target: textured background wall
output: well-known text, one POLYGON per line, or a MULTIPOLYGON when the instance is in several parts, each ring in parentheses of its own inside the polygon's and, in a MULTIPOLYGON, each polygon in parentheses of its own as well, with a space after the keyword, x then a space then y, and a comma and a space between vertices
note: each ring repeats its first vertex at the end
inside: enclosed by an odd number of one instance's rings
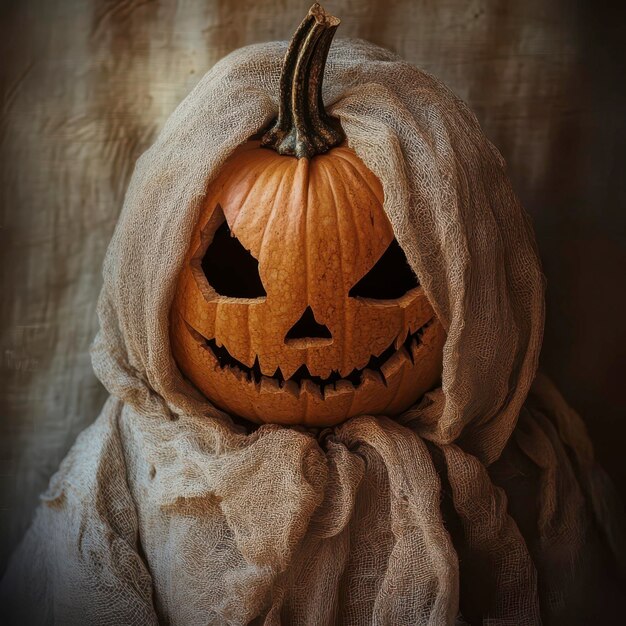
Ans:
MULTIPOLYGON (((97 328, 95 306, 101 282, 100 267, 136 158, 149 146, 169 114, 208 68, 229 51, 252 42, 288 38, 308 9, 309 1, 283 0, 2 0, 0 7, 1 108, 0 113, 0 369, 0 494, 0 572, 8 552, 25 527, 41 490, 79 432, 95 418, 106 395, 92 373, 87 350, 97 328)), ((621 44, 624 11, 603 2, 463 0, 328 0, 326 7, 343 19, 338 36, 359 36, 386 46, 441 78, 475 110, 486 133, 504 154, 515 187, 534 220, 548 281, 548 314, 543 364, 587 422, 601 460, 622 487, 626 481, 623 454, 624 421, 623 380, 626 361, 624 270, 626 266, 624 165, 626 149, 624 66, 621 44)))

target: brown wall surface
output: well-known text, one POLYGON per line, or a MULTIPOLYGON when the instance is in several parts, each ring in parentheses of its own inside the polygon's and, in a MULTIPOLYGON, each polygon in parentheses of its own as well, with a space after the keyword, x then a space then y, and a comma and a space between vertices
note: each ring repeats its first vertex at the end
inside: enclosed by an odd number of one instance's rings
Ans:
MULTIPOLYGON (((288 38, 308 9, 309 1, 282 0, 3 0, 0 4, 0 285, 0 494, 0 572, 8 552, 24 530, 41 491, 80 430, 93 421, 107 395, 90 369, 88 349, 97 328, 95 308, 101 282, 100 268, 136 158, 150 145, 169 114, 200 78, 222 55, 249 43, 288 38)), ((548 282, 548 309, 543 365, 587 423, 600 459, 624 492, 626 470, 622 458, 624 427, 623 377, 626 363, 625 226, 626 95, 622 34, 624 10, 602 2, 526 0, 329 0, 325 7, 343 19, 338 36, 358 36, 386 46, 442 79, 475 110, 485 132, 505 156, 514 186, 534 221, 548 282)))

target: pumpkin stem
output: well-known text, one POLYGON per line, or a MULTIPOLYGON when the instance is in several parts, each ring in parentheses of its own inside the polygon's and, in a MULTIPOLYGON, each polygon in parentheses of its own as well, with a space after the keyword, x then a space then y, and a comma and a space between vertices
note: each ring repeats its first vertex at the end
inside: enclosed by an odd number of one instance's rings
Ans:
POLYGON ((326 60, 332 40, 340 20, 324 11, 322 7, 316 3, 310 9, 307 15, 294 34, 284 60, 280 80, 280 95, 278 116, 274 124, 261 138, 261 145, 275 150, 282 155, 291 155, 300 158, 311 158, 316 155, 324 153, 344 141, 345 136, 337 120, 326 113, 322 99, 322 84, 326 60))

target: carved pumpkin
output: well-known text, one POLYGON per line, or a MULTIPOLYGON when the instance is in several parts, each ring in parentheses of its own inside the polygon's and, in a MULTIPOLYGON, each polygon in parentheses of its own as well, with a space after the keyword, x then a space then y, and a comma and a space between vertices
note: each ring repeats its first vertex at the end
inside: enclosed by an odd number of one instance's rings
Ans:
POLYGON ((340 126, 324 112, 321 96, 323 70, 330 43, 339 22, 315 4, 293 37, 282 71, 279 115, 273 127, 258 141, 248 141, 233 153, 211 185, 182 270, 172 308, 171 331, 173 354, 181 371, 218 407, 254 421, 319 426, 335 424, 357 414, 397 414, 409 407, 440 379, 444 331, 397 242, 383 206, 383 189, 378 179, 346 144, 340 126))

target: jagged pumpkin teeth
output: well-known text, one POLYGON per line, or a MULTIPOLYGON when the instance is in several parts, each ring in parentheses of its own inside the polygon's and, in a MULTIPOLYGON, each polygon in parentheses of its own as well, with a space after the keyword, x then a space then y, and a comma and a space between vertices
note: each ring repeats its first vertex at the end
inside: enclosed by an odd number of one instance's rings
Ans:
POLYGON ((342 379, 346 379, 350 377, 350 376, 355 370, 359 370, 364 368, 367 364, 367 362, 360 363, 361 367, 355 367, 355 365, 348 365, 341 367, 336 370, 339 375, 342 379))
POLYGON ((410 352, 413 362, 416 362, 419 358, 419 354, 422 350, 424 346, 423 341, 413 340, 410 345, 410 352))
POLYGON ((410 363, 408 356, 408 352, 405 356, 401 354, 401 351, 398 351, 382 365, 381 370, 384 377, 387 382, 408 362, 410 363))
POLYGON ((236 367, 228 366, 227 368, 228 372, 235 376, 240 383, 244 384, 248 382, 248 377, 246 373, 240 369, 236 367))
POLYGON ((276 379, 270 378, 266 376, 262 376, 259 387, 259 393, 277 393, 282 391, 280 387, 279 383, 276 379))
MULTIPOLYGON (((200 346, 203 351, 208 355, 208 365, 211 372, 218 372, 222 369, 215 355, 211 349, 201 340, 197 340, 197 342, 200 346)), ((205 362, 205 359, 202 361, 205 362)))
POLYGON ((234 151, 211 182, 180 276, 171 312, 187 324, 171 324, 173 354, 182 372, 212 401, 226 411, 256 421, 278 421, 285 424, 334 425, 359 413, 381 413, 391 406, 397 414, 415 402, 440 379, 443 334, 435 333, 432 345, 411 362, 412 325, 418 329, 429 320, 438 325, 431 306, 394 233, 383 206, 384 194, 380 181, 347 144, 341 125, 324 111, 322 96, 323 71, 331 39, 339 23, 317 6, 300 25, 285 56, 280 84, 278 117, 261 138, 250 139, 234 151), (399 385, 399 378, 390 379, 403 367, 411 369, 408 384, 399 385), (198 355, 202 348, 210 352, 212 359, 198 355))
POLYGON ((380 372, 369 369, 365 369, 363 373, 362 384, 364 385, 369 382, 378 385, 382 384, 383 386, 385 383, 384 378, 380 372))
POLYGON ((428 324, 423 328, 421 332, 415 335, 410 345, 411 354, 415 363, 424 358, 424 354, 431 351, 433 342, 438 343, 440 335, 442 342, 444 336, 440 325, 428 324))
POLYGON ((410 329, 408 328, 407 327, 406 331, 398 335, 398 336, 394 343, 394 348, 395 346, 396 350, 400 348, 406 342, 409 337, 410 333, 410 329))
POLYGON ((285 380, 290 380, 301 366, 301 364, 294 364, 290 366, 290 364, 284 364, 281 368, 281 377, 285 380))
POLYGON ((320 386, 309 380, 303 380, 300 386, 300 396, 307 395, 311 398, 314 398, 318 400, 322 400, 323 398, 320 386))
POLYGON ((347 380, 340 380, 335 383, 331 386, 324 387, 324 398, 335 397, 349 394, 353 394, 355 390, 354 385, 347 380))
POLYGON ((414 361, 409 351, 406 346, 402 346, 398 352, 399 356, 410 364, 413 364, 414 361))
POLYGON ((292 381, 285 381, 282 386, 281 389, 283 393, 296 397, 299 395, 300 387, 296 382, 292 381))

